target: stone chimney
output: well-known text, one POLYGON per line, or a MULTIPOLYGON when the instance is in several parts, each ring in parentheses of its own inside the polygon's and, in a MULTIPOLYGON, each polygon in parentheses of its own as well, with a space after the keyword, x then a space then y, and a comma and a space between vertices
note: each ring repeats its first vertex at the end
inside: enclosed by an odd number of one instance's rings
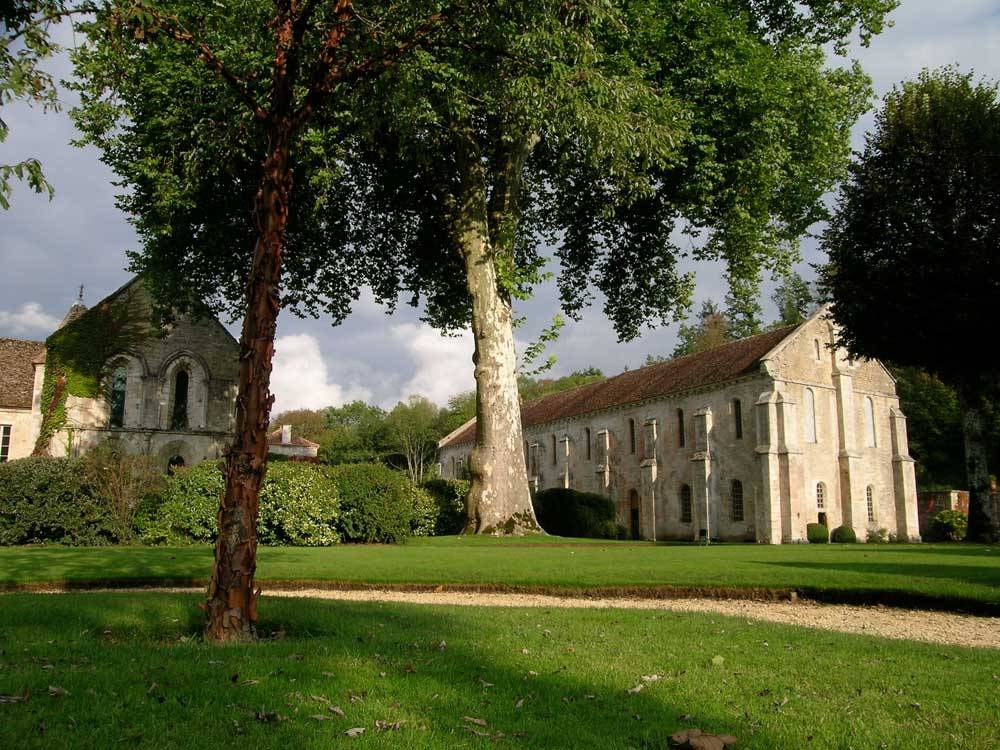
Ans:
POLYGON ((291 425, 283 425, 281 428, 281 444, 285 445, 290 444, 292 439, 291 434, 291 425))

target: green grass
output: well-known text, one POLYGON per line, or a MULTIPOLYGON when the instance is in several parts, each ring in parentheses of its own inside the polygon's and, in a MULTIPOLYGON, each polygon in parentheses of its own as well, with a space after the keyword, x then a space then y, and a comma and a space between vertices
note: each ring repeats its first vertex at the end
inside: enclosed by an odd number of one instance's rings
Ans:
MULTIPOLYGON (((1000 547, 976 545, 714 545, 709 547, 564 540, 557 538, 504 539, 468 537, 416 538, 398 547, 345 545, 329 548, 260 548, 258 576, 260 581, 299 580, 385 584, 480 584, 573 588, 655 586, 790 589, 848 592, 900 592, 908 595, 1000 605, 1000 547)), ((134 578, 208 578, 212 550, 202 547, 172 548, 71 548, 49 546, 41 547, 0 548, 0 585, 134 578)))
POLYGON ((743 749, 994 748, 1000 740, 1000 652, 939 646, 831 633, 716 616, 642 611, 467 608, 281 599, 264 602, 262 631, 283 631, 284 638, 249 646, 207 647, 196 635, 200 618, 194 595, 77 593, 64 595, 8 594, 0 597, 0 694, 30 694, 26 703, 0 704, 0 748, 255 748, 406 747, 663 748, 668 734, 687 725, 735 735, 743 749), (376 732, 378 721, 403 722, 397 731, 376 732), (343 735, 352 726, 367 730, 354 740, 343 735), (483 719, 485 728, 468 723, 463 717, 483 719), (642 675, 662 675, 659 681, 643 683, 642 675), (341 707, 344 718, 328 710, 328 704, 341 707), (491 739, 473 735, 468 728, 493 735, 491 739), (50 695, 50 685, 69 694, 50 695))

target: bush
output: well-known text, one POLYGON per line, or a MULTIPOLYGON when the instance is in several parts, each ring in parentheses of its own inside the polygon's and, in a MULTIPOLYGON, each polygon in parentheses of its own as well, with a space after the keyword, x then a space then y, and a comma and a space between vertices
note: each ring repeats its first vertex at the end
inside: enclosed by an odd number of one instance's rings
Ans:
POLYGON ((831 541, 835 543, 848 543, 850 544, 857 543, 857 538, 855 530, 851 526, 843 525, 838 527, 832 532, 831 541))
POLYGON ((337 486, 341 502, 341 529, 344 540, 351 542, 378 543, 396 543, 409 536, 414 518, 414 486, 406 476, 381 464, 343 464, 325 469, 337 486))
POLYGON ((422 488, 433 498, 437 511, 436 521, 433 534, 438 535, 450 535, 462 533, 466 526, 468 520, 467 511, 467 500, 470 488, 470 482, 463 480, 434 479, 423 483, 422 488))
POLYGON ((807 538, 810 544, 824 544, 829 543, 830 537, 828 529, 826 525, 817 523, 807 524, 807 538))
POLYGON ((960 510, 942 510, 933 517, 931 527, 931 538, 936 541, 960 541, 965 539, 968 526, 968 516, 960 510))
POLYGON ((107 506, 96 494, 87 481, 85 467, 81 459, 71 458, 31 457, 0 464, 0 546, 50 542, 71 545, 102 545, 117 542, 107 506))
POLYGON ((106 440, 89 450, 82 459, 86 481, 107 510, 110 524, 117 539, 121 542, 131 541, 135 531, 135 517, 143 500, 157 497, 164 486, 164 476, 149 456, 133 454, 124 451, 116 441, 106 440))
POLYGON ((410 524, 410 535, 426 537, 434 536, 438 520, 439 510, 434 497, 422 487, 412 486, 413 513, 410 524))
POLYGON ((605 496, 562 488, 553 488, 537 492, 532 499, 537 521, 547 533, 568 537, 617 538, 617 527, 615 523, 615 509, 611 500, 605 496))
POLYGON ((886 528, 880 528, 878 529, 868 529, 867 534, 867 543, 872 544, 884 544, 890 542, 888 531, 886 528))
MULTIPOLYGON (((263 545, 325 546, 338 543, 340 539, 336 526, 338 515, 338 498, 335 484, 321 469, 304 463, 280 462, 269 466, 261 491, 258 525, 258 540, 263 545)), ((210 542, 215 539, 219 501, 224 488, 222 472, 217 462, 205 461, 188 468, 180 468, 170 477, 162 501, 144 504, 137 518, 141 539, 146 544, 177 544, 210 542)))

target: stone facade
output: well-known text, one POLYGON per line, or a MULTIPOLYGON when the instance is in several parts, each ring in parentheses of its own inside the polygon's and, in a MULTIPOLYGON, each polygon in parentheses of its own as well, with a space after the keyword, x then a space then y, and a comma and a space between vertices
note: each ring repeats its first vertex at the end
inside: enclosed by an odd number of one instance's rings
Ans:
MULTIPOLYGON (((238 344, 215 318, 193 319, 182 315, 171 325, 164 336, 145 339, 132 354, 117 357, 107 366, 108 380, 101 398, 66 397, 66 427, 55 435, 49 448, 52 455, 77 455, 103 440, 114 439, 131 452, 149 454, 165 467, 220 457, 233 435, 238 372, 238 344), (120 404, 115 414, 113 403, 117 397, 120 404)), ((45 367, 43 355, 34 362, 32 401, 16 423, 11 419, 12 437, 9 460, 30 455, 41 426, 40 399, 45 367)), ((139 302, 139 309, 151 315, 151 300, 138 277, 108 298, 130 291, 139 302)), ((67 322, 79 316, 85 309, 79 301, 67 316, 67 322)), ((0 357, 0 372, 13 366, 10 359, 0 357)), ((0 425, 9 418, 0 410, 0 425)))
MULTIPOLYGON (((805 323, 642 369, 522 405, 522 415, 529 480, 534 488, 564 487, 605 494, 616 503, 619 521, 637 538, 663 540, 704 538, 772 543, 805 541, 807 523, 824 520, 831 529, 846 523, 864 540, 868 529, 883 528, 906 539, 919 539, 914 465, 908 454, 905 417, 900 412, 893 379, 878 361, 853 362, 833 347, 834 329, 822 310, 805 323)), ((438 455, 446 478, 464 475, 474 436, 474 425, 467 425, 441 441, 438 455)))

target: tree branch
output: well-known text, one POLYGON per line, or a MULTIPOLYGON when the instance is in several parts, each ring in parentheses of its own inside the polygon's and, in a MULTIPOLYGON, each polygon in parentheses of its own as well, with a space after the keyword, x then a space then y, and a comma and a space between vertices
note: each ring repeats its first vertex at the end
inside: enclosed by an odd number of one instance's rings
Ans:
MULTIPOLYGON (((264 121, 268 120, 268 113, 257 101, 248 88, 245 81, 229 69, 204 41, 197 38, 182 25, 176 16, 166 16, 140 2, 136 2, 133 8, 154 18, 156 29, 147 29, 141 26, 135 27, 143 33, 148 34, 162 32, 172 39, 195 49, 197 57, 226 82, 247 106, 258 120, 264 121)), ((131 17, 124 20, 135 22, 139 20, 136 12, 131 17)))

